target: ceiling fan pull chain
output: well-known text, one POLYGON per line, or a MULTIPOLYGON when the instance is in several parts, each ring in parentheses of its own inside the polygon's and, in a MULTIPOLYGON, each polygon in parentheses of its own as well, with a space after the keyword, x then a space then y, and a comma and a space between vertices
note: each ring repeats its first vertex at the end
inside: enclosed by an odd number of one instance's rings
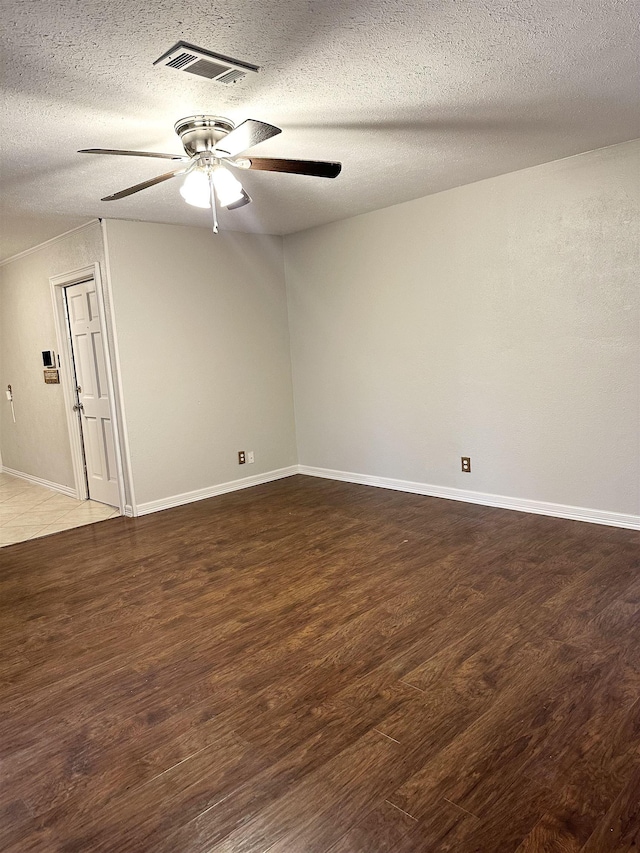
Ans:
POLYGON ((208 177, 209 177, 210 201, 211 205, 213 224, 212 229, 214 234, 218 234, 217 208, 216 207, 216 197, 214 185, 213 180, 213 175, 211 172, 208 177))

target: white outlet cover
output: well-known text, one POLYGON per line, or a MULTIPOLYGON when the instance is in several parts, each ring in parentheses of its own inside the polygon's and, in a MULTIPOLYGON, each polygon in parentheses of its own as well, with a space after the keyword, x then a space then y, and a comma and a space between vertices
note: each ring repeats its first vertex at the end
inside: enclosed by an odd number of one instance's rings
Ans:
POLYGON ((247 462, 250 464, 254 463, 255 460, 253 451, 249 451, 247 454, 247 462))

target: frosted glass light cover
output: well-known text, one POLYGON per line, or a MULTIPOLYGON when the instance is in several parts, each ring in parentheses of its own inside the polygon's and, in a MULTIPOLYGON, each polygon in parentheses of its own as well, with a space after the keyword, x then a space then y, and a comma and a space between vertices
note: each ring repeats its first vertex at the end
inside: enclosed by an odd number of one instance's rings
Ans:
POLYGON ((202 208, 210 208, 210 194, 208 177, 205 172, 195 169, 187 175, 180 189, 180 193, 186 202, 194 206, 202 208))
POLYGON ((239 200, 243 197, 243 189, 241 184, 229 170, 223 166, 216 166, 213 171, 213 180, 216 194, 221 206, 225 207, 239 200))

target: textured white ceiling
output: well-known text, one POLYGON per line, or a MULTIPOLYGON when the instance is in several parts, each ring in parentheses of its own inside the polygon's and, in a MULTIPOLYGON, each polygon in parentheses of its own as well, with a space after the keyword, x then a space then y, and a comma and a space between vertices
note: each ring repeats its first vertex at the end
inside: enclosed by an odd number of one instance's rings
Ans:
POLYGON ((241 177, 255 203, 221 218, 223 228, 284 234, 499 174, 640 136, 640 75, 638 31, 640 0, 325 0, 221 0, 211 3, 171 0, 2 0, 2 142, 1 201, 3 257, 15 253, 86 219, 101 216, 208 226, 208 212, 189 207, 180 199, 178 178, 118 202, 102 203, 99 198, 172 168, 168 161, 76 155, 81 147, 137 148, 182 153, 172 126, 177 119, 195 112, 228 116, 238 123, 249 116, 279 125, 284 133, 253 150, 258 155, 341 160, 344 172, 335 181, 254 171, 241 177), (179 39, 260 65, 261 72, 229 87, 151 64, 179 39))

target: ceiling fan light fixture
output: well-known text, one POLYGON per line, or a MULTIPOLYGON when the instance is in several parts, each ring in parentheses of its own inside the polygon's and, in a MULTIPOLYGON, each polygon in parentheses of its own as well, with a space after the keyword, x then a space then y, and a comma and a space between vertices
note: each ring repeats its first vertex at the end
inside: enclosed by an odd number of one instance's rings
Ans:
POLYGON ((243 188, 241 184, 227 168, 221 165, 214 166, 212 176, 215 189, 218 200, 221 206, 225 207, 243 199, 243 188))
POLYGON ((210 208, 210 194, 209 181, 206 172, 200 169, 195 169, 188 173, 180 189, 180 193, 185 201, 189 204, 201 208, 210 208))
MULTIPOLYGON (((237 126, 229 119, 218 116, 199 114, 180 119, 174 126, 185 150, 185 156, 155 152, 108 149, 83 149, 78 153, 152 157, 179 161, 181 165, 171 171, 101 199, 105 202, 119 200, 180 175, 186 175, 179 192, 189 205, 212 210, 213 232, 218 232, 217 209, 219 205, 233 211, 252 202, 238 180, 226 166, 237 168, 331 178, 337 177, 341 170, 341 163, 335 162, 238 156, 249 149, 281 133, 281 128, 255 119, 247 119, 237 126)), ((179 65, 187 59, 179 56, 175 61, 179 65)))

